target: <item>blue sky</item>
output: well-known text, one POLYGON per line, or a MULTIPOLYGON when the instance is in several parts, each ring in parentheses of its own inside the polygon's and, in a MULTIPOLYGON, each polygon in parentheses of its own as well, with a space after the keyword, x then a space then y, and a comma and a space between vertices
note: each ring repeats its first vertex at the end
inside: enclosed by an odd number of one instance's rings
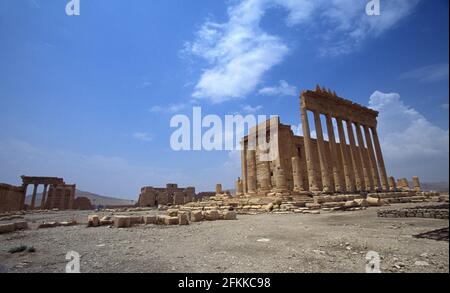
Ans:
POLYGON ((279 115, 283 123, 299 126, 299 92, 319 84, 332 89, 342 96, 380 111, 380 133, 389 173, 397 177, 421 176, 423 181, 448 181, 448 105, 449 101, 448 60, 448 0, 401 0, 381 1, 381 16, 368 16, 365 12, 366 0, 245 0, 241 1, 183 0, 122 1, 118 0, 81 0, 81 16, 67 16, 65 12, 66 0, 2 0, 0 7, 0 182, 19 184, 19 175, 63 176, 67 182, 77 183, 79 189, 135 200, 142 185, 160 186, 170 182, 196 186, 198 190, 213 190, 216 182, 230 188, 240 174, 239 154, 235 152, 173 152, 170 147, 170 120, 174 114, 192 114, 192 106, 201 106, 204 114, 256 114, 279 115))

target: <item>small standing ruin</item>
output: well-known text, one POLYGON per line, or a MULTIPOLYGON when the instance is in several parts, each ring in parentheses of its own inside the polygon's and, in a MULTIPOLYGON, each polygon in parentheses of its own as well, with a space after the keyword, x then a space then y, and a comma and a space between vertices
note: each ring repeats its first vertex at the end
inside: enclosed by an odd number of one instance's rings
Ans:
POLYGON ((188 203, 194 201, 195 197, 195 187, 179 188, 177 184, 167 184, 166 188, 144 187, 141 190, 138 203, 138 207, 156 207, 159 205, 180 205, 188 203))
POLYGON ((76 185, 66 184, 62 178, 52 177, 39 177, 21 176, 22 182, 22 186, 14 186, 6 184, 0 184, 0 212, 20 211, 25 209, 34 210, 38 207, 41 209, 53 209, 66 210, 76 208, 75 201, 75 197, 76 185), (31 202, 28 207, 25 203, 28 187, 30 184, 33 188, 31 202), (40 203, 37 203, 37 192, 40 185, 44 186, 40 203))

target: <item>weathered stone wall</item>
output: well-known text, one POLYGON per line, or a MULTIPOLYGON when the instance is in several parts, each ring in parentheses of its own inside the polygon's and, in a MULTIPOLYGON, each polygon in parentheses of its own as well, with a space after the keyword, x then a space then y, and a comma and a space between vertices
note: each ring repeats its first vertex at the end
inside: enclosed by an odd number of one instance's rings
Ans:
POLYGON ((18 187, 6 184, 0 184, 0 212, 5 212, 18 211, 22 209, 22 204, 25 199, 24 191, 22 187, 18 187))
POLYGON ((174 205, 183 204, 194 201, 196 196, 194 187, 183 188, 179 188, 176 184, 167 184, 166 188, 142 187, 138 202, 138 207, 156 207, 159 205, 174 205))
POLYGON ((77 197, 74 201, 74 205, 73 209, 78 210, 93 210, 94 208, 91 202, 88 198, 84 197, 77 197))
POLYGON ((402 218, 414 217, 421 218, 449 219, 449 209, 448 205, 432 206, 427 206, 415 208, 398 209, 390 210, 378 211, 378 217, 402 218))
POLYGON ((74 208, 75 197, 76 185, 60 185, 58 186, 51 186, 48 192, 48 195, 44 206, 46 209, 50 209, 69 210, 74 208))

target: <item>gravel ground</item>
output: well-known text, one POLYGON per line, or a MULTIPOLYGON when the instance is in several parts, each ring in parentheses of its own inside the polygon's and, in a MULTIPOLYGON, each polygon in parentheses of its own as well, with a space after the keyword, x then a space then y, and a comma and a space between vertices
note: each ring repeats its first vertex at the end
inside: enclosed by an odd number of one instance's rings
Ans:
MULTIPOLYGON (((287 214, 239 215, 237 221, 224 221, 193 223, 188 226, 137 226, 127 229, 118 229, 106 227, 88 228, 84 225, 35 230, 37 223, 44 221, 67 221, 73 218, 85 223, 90 212, 56 212, 26 215, 25 220, 29 221, 31 229, 26 231, 0 235, 0 270, 6 272, 64 272, 67 262, 66 257, 67 251, 77 251, 81 256, 81 272, 165 272, 198 273, 207 272, 230 273, 240 272, 259 273, 298 272, 365 272, 366 262, 365 257, 370 250, 380 254, 382 272, 449 272, 449 243, 415 238, 411 236, 449 226, 448 220, 409 218, 403 219, 377 218, 377 207, 365 211, 324 213, 319 215, 287 214), (10 254, 7 250, 20 245, 33 246, 37 252, 10 254)), ((408 207, 412 204, 392 206, 392 208, 408 207)))

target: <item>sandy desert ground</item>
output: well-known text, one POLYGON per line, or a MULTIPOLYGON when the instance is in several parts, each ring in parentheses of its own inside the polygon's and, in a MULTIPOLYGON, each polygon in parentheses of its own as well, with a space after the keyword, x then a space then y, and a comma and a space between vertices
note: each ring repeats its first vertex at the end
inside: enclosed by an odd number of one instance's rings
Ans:
MULTIPOLYGON (((413 238, 417 234, 448 227, 448 220, 409 218, 377 218, 377 207, 363 211, 323 213, 319 215, 289 214, 239 215, 237 221, 223 221, 192 223, 188 226, 169 226, 141 225, 125 229, 117 229, 108 227, 86 228, 87 216, 94 212, 56 212, 28 214, 24 218, 29 222, 30 230, 0 235, 0 270, 4 272, 22 273, 33 272, 48 272, 63 273, 67 264, 66 255, 69 251, 77 251, 81 256, 81 272, 90 273, 131 272, 172 272, 191 273, 212 272, 225 273, 238 272, 261 273, 296 272, 366 272, 366 255, 370 250, 380 254, 382 272, 449 272, 449 242, 413 238), (36 230, 37 224, 43 221, 65 221, 73 219, 77 220, 81 225, 36 230), (22 245, 32 246, 37 251, 12 254, 7 250, 22 245)), ((410 204, 388 207, 396 209, 410 204)), ((100 216, 109 214, 98 212, 100 216)), ((152 211, 145 214, 162 212, 152 211)))

